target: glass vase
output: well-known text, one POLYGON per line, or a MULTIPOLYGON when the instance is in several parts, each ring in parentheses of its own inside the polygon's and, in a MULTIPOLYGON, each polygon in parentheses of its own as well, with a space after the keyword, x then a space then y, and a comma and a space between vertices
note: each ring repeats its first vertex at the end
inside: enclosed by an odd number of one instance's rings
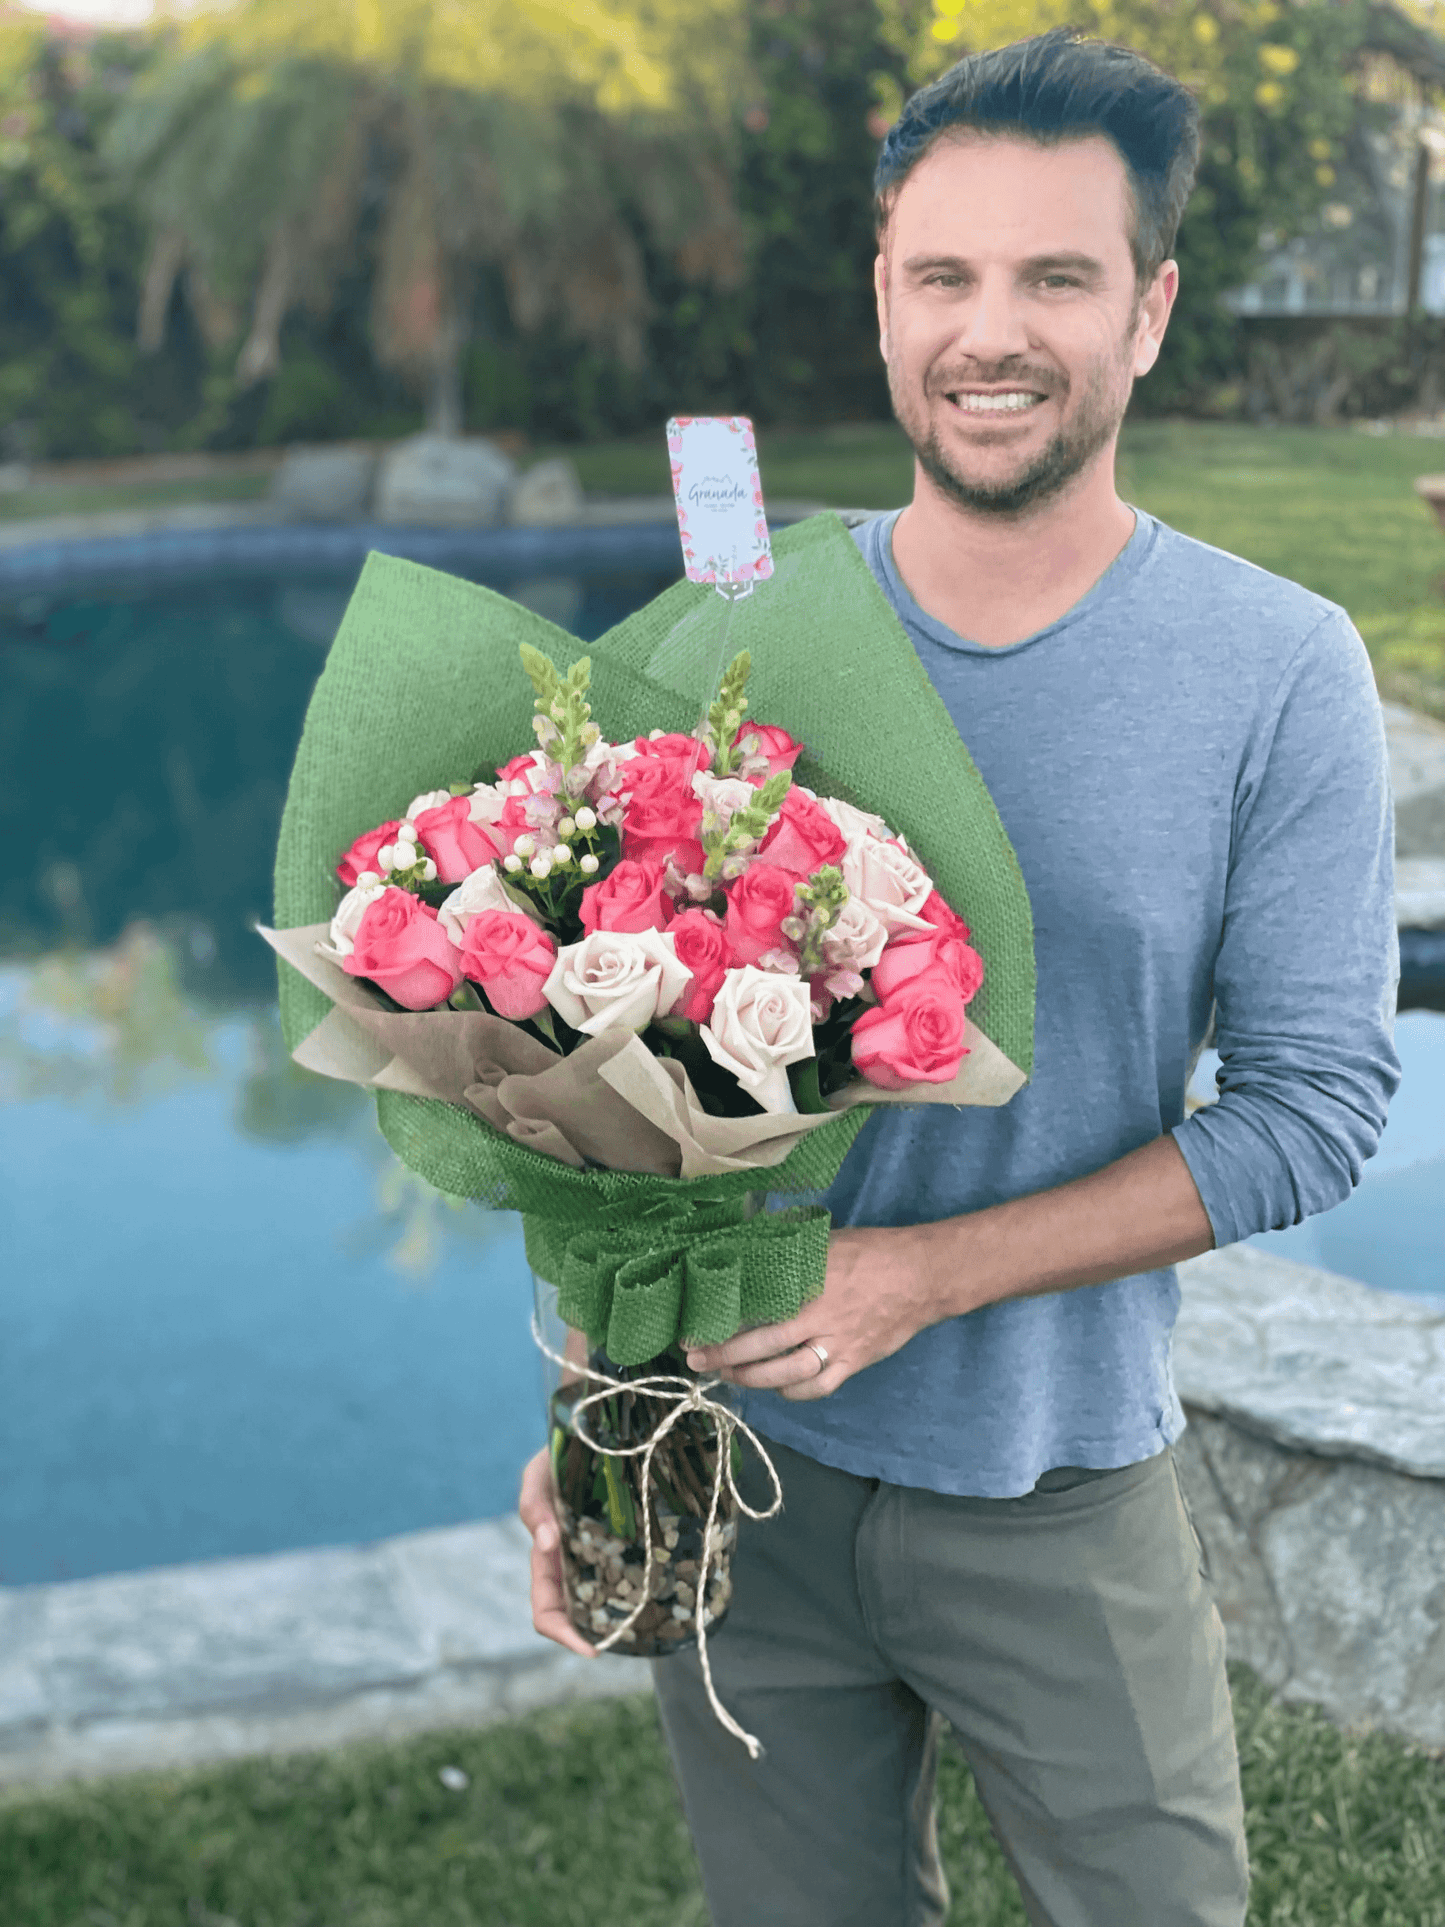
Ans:
MULTIPOLYGON (((653 1454, 646 1492, 642 1488, 643 1452, 629 1450, 624 1457, 597 1450, 573 1428, 577 1401, 599 1392, 608 1394, 580 1414, 588 1438, 606 1447, 641 1447, 679 1403, 676 1394, 630 1390, 632 1382, 662 1375, 687 1382, 696 1378, 675 1349, 638 1367, 620 1368, 557 1315, 557 1288, 533 1273, 538 1330, 551 1354, 542 1357, 554 1502, 561 1532, 562 1565, 569 1618, 594 1646, 618 1633, 608 1650, 644 1657, 659 1657, 696 1642, 699 1587, 703 1588, 703 1621, 710 1634, 723 1619, 732 1593, 731 1562, 737 1534, 737 1506, 726 1474, 721 1480, 709 1547, 704 1544, 719 1450, 717 1420, 706 1411, 688 1410, 671 1426, 653 1454), (651 1559, 646 1558, 646 1521, 651 1516, 651 1559)), ((726 1387, 712 1387, 708 1399, 723 1403, 726 1387)))

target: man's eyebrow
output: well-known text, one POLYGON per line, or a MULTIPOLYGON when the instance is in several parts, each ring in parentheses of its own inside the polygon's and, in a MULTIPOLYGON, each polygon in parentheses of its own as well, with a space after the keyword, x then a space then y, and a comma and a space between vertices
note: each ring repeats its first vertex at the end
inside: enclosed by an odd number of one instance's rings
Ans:
MULTIPOLYGON (((1028 258, 1020 264, 1022 272, 1034 274, 1064 271, 1069 271, 1100 278, 1105 272, 1104 264, 1095 258, 1079 252, 1060 252, 1028 258)), ((906 258, 902 264, 903 271, 911 277, 938 271, 961 274, 971 271, 972 264, 963 257, 947 255, 928 256, 920 255, 906 258)))

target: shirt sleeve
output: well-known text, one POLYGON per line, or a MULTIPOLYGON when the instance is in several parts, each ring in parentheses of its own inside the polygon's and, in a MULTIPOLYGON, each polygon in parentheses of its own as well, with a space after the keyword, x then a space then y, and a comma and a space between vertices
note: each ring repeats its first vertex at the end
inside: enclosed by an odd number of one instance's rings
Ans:
POLYGON ((1247 752, 1237 778, 1222 930, 1213 977, 1219 1101, 1197 1111, 1173 1131, 1214 1229, 1217 1246, 1300 1222, 1348 1197, 1377 1145, 1400 1073, 1392 1035, 1399 972, 1393 882, 1393 815, 1383 721, 1365 648, 1345 613, 1332 609, 1295 651, 1247 752))

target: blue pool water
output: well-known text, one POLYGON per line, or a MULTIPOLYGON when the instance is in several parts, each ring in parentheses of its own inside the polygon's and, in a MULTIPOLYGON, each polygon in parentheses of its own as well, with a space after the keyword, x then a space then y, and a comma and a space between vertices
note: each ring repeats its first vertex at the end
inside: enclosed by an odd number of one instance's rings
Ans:
MULTIPOLYGON (((0 818, 8 827, 0 900, 0 1584, 20 1584, 204 1558, 354 1541, 499 1513, 513 1504, 519 1468, 540 1439, 541 1384, 528 1330, 530 1290, 514 1219, 447 1207, 401 1170, 377 1134, 366 1095, 295 1071, 279 1043, 271 959, 248 925, 268 910, 276 826, 304 707, 348 591, 346 578, 276 576, 5 599, 0 581, 0 818)), ((1383 1286, 1445 1292, 1445 1016, 1411 1011, 1399 1026, 1407 1076, 1380 1156, 1345 1207, 1277 1240, 1280 1250, 1383 1286)), ((573 580, 492 578, 582 636, 593 636, 662 587, 662 574, 608 572, 573 580)))
MULTIPOLYGON (((284 1056, 274 1009, 274 960, 249 926, 268 911, 276 828, 304 708, 349 591, 348 580, 191 581, 163 593, 33 597, 0 610, 0 820, 25 836, 33 861, 0 867, 0 1585, 20 1584, 204 1558, 360 1540, 496 1514, 513 1505, 520 1467, 540 1439, 541 1381, 530 1337, 530 1283, 514 1216, 452 1210, 402 1170, 378 1136, 366 1094, 299 1073, 284 1056)), ((666 584, 658 573, 494 582, 582 636, 595 636, 666 584)))

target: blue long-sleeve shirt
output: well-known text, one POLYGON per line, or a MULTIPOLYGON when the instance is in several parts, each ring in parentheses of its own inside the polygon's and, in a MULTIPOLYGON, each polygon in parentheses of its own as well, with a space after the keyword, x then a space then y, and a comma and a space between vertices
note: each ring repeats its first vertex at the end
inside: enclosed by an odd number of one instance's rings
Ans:
MULTIPOLYGON (((1034 636, 1000 649, 968 643, 918 607, 892 564, 890 516, 864 523, 854 534, 978 765, 1018 855, 1033 907, 1038 975, 1035 1060, 1031 1084, 1002 1109, 884 1109, 865 1126, 827 1198, 837 1225, 892 1225, 935 1221, 1067 1182, 1171 1131, 1191 1171, 1220 1245, 1299 1221, 1344 1199, 1375 1148, 1399 1074, 1391 1036, 1398 965, 1393 908, 1393 828, 1382 720, 1366 652, 1344 611, 1301 587, 1183 536, 1140 511, 1133 536, 1107 573, 1067 615, 1034 636), (1185 1117, 1185 1085, 1212 1024, 1221 1061, 1219 1102, 1185 1117)), ((1172 1267, 1098 1286, 998 1303, 920 1331, 909 1344, 816 1403, 748 1393, 743 1411, 760 1432, 853 1473, 950 1493, 995 1497, 1020 1495, 1050 1466, 1120 1466, 1154 1454, 1183 1429, 1169 1361, 1179 1291, 1172 1267)))

